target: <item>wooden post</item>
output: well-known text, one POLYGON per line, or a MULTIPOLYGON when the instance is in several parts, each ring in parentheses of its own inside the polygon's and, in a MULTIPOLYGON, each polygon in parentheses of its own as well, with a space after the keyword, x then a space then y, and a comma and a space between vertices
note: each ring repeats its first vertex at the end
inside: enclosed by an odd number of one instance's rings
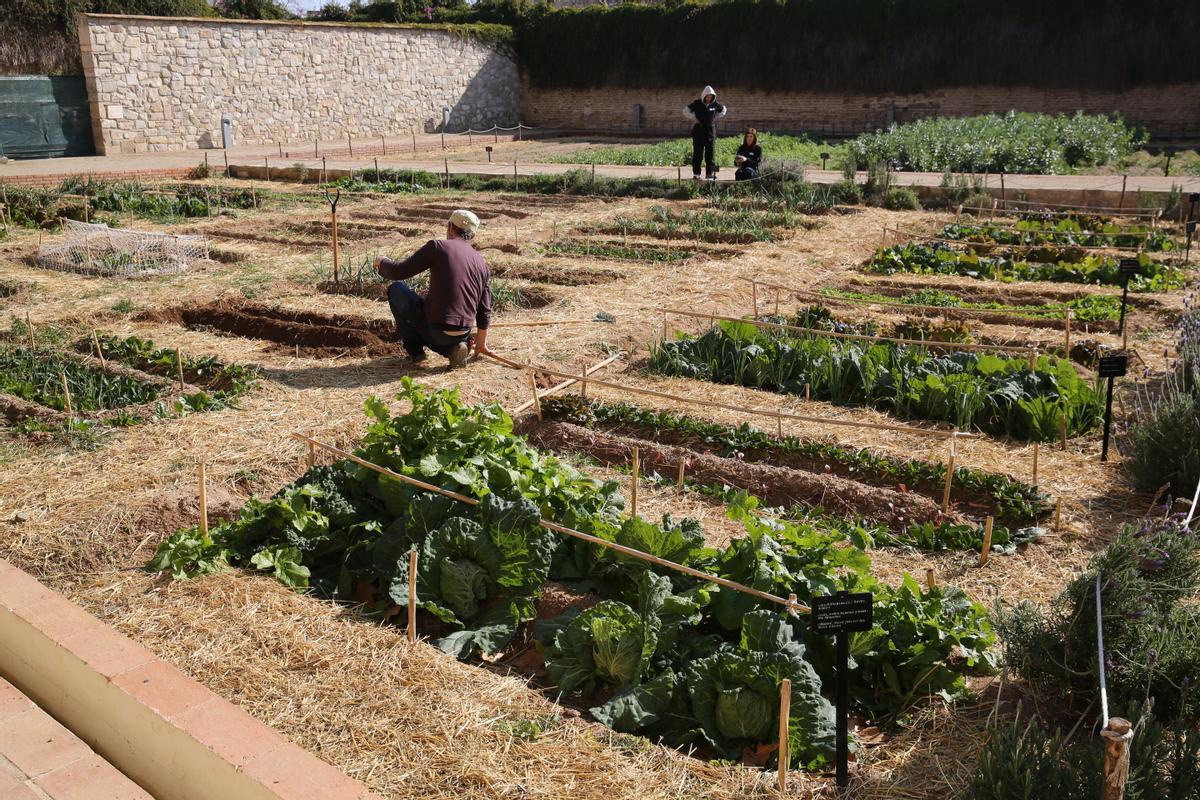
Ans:
POLYGON ((444 172, 445 176, 446 188, 449 189, 450 187, 450 176, 448 168, 448 158, 444 158, 444 172))
POLYGON ((1035 439, 1033 447, 1032 485, 1036 488, 1038 484, 1039 446, 1039 442, 1035 439))
POLYGON ((994 519, 991 515, 986 517, 980 556, 979 565, 981 567, 985 566, 989 559, 992 542, 994 519))
POLYGON ((631 479, 631 509, 630 514, 631 518, 637 518, 638 481, 640 466, 638 447, 634 446, 632 450, 631 479))
POLYGON ((780 291, 776 286, 774 294, 774 314, 777 318, 779 315, 779 305, 780 291))
POLYGON ((311 440, 308 444, 308 452, 306 458, 306 468, 311 469, 315 466, 316 452, 315 444, 311 440))
POLYGON ((1070 359, 1070 347, 1071 319, 1072 315, 1070 306, 1066 306, 1064 317, 1064 358, 1070 359))
POLYGON ((333 258, 333 281, 336 285, 339 281, 339 260, 338 243, 337 220, 336 210, 331 210, 331 227, 333 258))
POLYGON ((580 398, 586 400, 587 395, 587 384, 588 368, 586 364, 585 364, 582 370, 580 384, 580 398))
POLYGON ((1067 443, 1068 439, 1067 434, 1067 423, 1065 414, 1060 414, 1059 420, 1060 426, 1061 447, 1064 452, 1067 450, 1067 443))
POLYGON ((528 374, 533 399, 533 403, 536 415, 539 421, 543 421, 543 414, 540 399, 538 395, 536 381, 534 372, 531 369, 528 374))
POLYGON ((943 513, 947 512, 949 508, 950 499, 955 460, 956 456, 957 431, 953 431, 950 441, 950 450, 947 467, 942 506, 943 513))
POLYGON ((1129 742, 1132 737, 1130 722, 1122 718, 1114 717, 1109 719, 1106 728, 1100 732, 1105 744, 1105 756, 1100 796, 1100 800, 1122 800, 1129 769, 1129 742))
POLYGON ((266 179, 269 183, 271 180, 271 176, 269 164, 269 158, 264 155, 264 162, 266 177, 266 179))
POLYGON ((935 571, 931 566, 926 569, 926 583, 928 592, 937 589, 937 584, 935 571))
POLYGON ((757 283, 755 280, 751 280, 753 318, 758 320, 758 302, 757 283))
POLYGON ((1123 209, 1123 205, 1124 199, 1126 192, 1127 180, 1128 176, 1123 174, 1122 187, 1119 202, 1118 209, 1121 210, 1123 209))
POLYGON ((68 425, 73 417, 73 413, 71 397, 65 371, 61 371, 60 374, 61 382, 68 420, 68 425))
POLYGON ((514 191, 519 191, 519 180, 517 162, 514 158, 514 191))
POLYGON ((105 359, 98 337, 97 332, 94 328, 91 334, 93 343, 99 360, 100 360, 102 366, 106 365, 105 359))
POLYGON ((1037 348, 1031 348, 1029 355, 1029 368, 1032 373, 1036 371, 1037 348))
POLYGON ((183 361, 180 348, 176 348, 175 351, 177 375, 180 391, 183 392, 185 384, 184 379, 184 370, 183 361))
POLYGON ((789 755, 788 730, 790 717, 791 683, 790 679, 783 677, 780 686, 779 739, 779 747, 777 760, 778 764, 778 788, 781 795, 786 793, 787 778, 789 755))
POLYGON ((677 491, 678 496, 682 497, 684 490, 685 462, 682 458, 678 466, 677 491))
POLYGON ((1061 530, 1061 498, 1056 501, 1054 524, 1054 529, 1056 533, 1061 530))
POLYGON ((26 316, 26 321, 29 344, 31 351, 36 349, 36 343, 34 329, 29 313, 27 311, 26 316))
POLYGON ((198 466, 198 500, 199 520, 202 538, 205 542, 209 540, 209 529, 207 507, 206 465, 202 460, 198 466))
POLYGON ((410 551, 409 565, 408 624, 407 637, 410 644, 415 643, 416 639, 417 579, 418 552, 415 548, 410 551))

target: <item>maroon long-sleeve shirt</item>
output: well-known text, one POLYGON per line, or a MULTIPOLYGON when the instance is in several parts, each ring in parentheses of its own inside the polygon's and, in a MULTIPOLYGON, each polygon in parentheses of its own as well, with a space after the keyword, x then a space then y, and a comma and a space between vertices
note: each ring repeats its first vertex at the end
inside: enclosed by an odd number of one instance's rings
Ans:
POLYGON ((403 280, 426 270, 430 272, 429 289, 424 302, 426 318, 434 328, 461 330, 474 327, 488 329, 492 312, 492 298, 490 288, 490 270, 482 257, 466 239, 455 238, 429 241, 410 257, 400 262, 382 258, 379 271, 382 276, 391 280, 403 280))

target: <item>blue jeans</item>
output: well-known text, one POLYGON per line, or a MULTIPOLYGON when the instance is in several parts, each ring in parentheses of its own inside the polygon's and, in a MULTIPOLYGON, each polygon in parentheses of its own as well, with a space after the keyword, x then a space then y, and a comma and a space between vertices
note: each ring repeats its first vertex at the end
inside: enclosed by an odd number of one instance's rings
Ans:
POLYGON ((396 324, 397 336, 409 354, 415 361, 425 357, 425 346, 447 358, 457 344, 466 342, 469 337, 469 332, 460 336, 448 336, 428 322, 425 314, 423 298, 401 281, 395 281, 388 288, 388 302, 396 324))

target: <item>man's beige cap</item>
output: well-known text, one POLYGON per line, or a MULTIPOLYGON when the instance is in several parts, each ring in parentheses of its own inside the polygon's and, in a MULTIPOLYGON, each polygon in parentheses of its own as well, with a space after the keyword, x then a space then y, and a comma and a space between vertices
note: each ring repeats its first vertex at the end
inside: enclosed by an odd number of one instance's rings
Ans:
POLYGON ((464 209, 454 210, 450 217, 449 222, 459 229, 465 232, 472 233, 477 232, 480 225, 480 220, 473 212, 464 209))

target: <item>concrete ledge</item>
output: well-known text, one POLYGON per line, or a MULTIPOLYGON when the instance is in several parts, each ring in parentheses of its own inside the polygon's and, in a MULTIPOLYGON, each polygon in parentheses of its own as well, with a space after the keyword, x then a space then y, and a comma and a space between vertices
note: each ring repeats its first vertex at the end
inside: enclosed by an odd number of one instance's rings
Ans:
POLYGON ((213 800, 218 797, 245 800, 381 800, 360 783, 302 749, 7 562, 0 559, 0 675, 158 800, 213 800))

